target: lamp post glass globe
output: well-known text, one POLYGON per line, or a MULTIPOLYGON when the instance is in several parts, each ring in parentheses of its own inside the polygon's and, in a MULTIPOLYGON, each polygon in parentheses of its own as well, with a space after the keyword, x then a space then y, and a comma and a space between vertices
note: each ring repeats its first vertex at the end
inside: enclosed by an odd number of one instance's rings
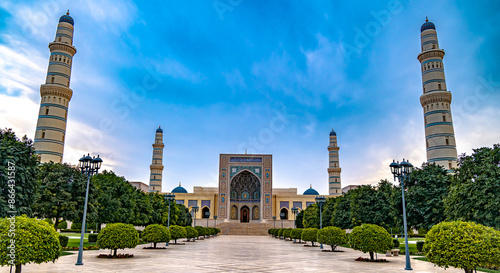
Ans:
POLYGON ((101 167, 103 161, 99 156, 92 158, 89 153, 86 157, 85 155, 79 159, 79 167, 83 175, 87 176, 86 192, 85 197, 83 216, 82 221, 80 242, 78 254, 77 261, 75 265, 83 265, 83 248, 84 236, 86 224, 86 217, 88 201, 89 188, 90 180, 91 176, 95 175, 101 167))
POLYGON ((216 221, 218 217, 219 216, 215 215, 213 216, 214 222, 214 228, 216 228, 216 221))
POLYGON ((205 212, 205 215, 207 219, 207 229, 208 227, 209 220, 210 214, 210 212, 205 212))
POLYGON ((285 213, 280 213, 281 223, 281 228, 283 228, 283 220, 285 217, 285 213))

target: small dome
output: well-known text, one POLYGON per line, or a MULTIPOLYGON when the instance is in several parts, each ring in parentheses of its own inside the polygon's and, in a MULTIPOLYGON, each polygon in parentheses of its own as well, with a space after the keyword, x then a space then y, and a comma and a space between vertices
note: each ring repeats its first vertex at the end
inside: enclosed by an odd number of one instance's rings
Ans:
POLYGON ((64 22, 66 22, 72 25, 74 25, 74 21, 72 17, 70 16, 69 15, 69 9, 67 13, 66 14, 66 15, 61 16, 59 20, 59 23, 64 22))
POLYGON ((302 194, 305 195, 319 195, 319 194, 316 190, 312 188, 312 184, 309 189, 308 189, 302 194))
POLYGON ((330 136, 336 136, 336 132, 332 129, 331 133, 330 131, 330 136))
POLYGON ((181 183, 179 183, 179 186, 173 189, 171 193, 188 193, 186 189, 181 186, 181 183))
POLYGON ((156 131, 156 133, 163 133, 163 131, 160 126, 156 131))
POLYGON ((426 21, 421 27, 421 32, 423 32, 425 30, 430 29, 434 29, 435 31, 435 25, 431 22, 427 21, 429 20, 427 18, 426 21))

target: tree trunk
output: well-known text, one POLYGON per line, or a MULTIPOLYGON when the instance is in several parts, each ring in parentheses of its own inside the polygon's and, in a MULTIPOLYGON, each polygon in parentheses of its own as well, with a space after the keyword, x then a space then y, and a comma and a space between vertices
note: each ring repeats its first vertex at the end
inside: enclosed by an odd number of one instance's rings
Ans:
POLYGON ((374 252, 369 252, 371 262, 372 261, 374 261, 374 252))
POLYGON ((152 243, 154 244, 154 248, 156 248, 157 244, 156 242, 152 243))
POLYGON ((115 257, 117 254, 117 249, 114 249, 113 257, 115 257))
POLYGON ((332 245, 331 244, 332 252, 334 252, 337 246, 336 245, 332 245))
MULTIPOLYGON (((465 271, 465 273, 473 273, 473 269, 464 269, 465 271)), ((17 273, 17 272, 16 271, 16 273, 17 273)))
POLYGON ((177 244, 177 239, 174 239, 174 244, 177 244))
POLYGON ((22 265, 20 264, 18 265, 16 265, 15 273, 21 273, 22 265))
POLYGON ((314 242, 310 242, 312 243, 312 246, 314 246, 314 242))
POLYGON ((54 228, 57 232, 58 226, 59 218, 57 215, 55 219, 55 224, 54 228))

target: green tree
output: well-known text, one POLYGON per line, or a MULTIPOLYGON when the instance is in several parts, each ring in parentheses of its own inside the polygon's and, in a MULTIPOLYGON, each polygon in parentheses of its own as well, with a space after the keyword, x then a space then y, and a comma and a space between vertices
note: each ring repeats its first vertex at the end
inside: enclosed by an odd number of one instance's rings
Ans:
POLYGON ((351 200, 352 190, 338 197, 335 198, 335 201, 333 215, 331 222, 333 226, 339 227, 343 229, 350 229, 353 227, 352 223, 351 204, 351 200))
POLYGON ((373 261, 374 259, 374 252, 384 252, 388 250, 392 249, 393 245, 392 239, 389 233, 383 228, 379 226, 372 224, 363 224, 360 226, 356 226, 352 231, 349 237, 349 244, 353 249, 362 251, 364 253, 369 252, 370 260, 373 261))
POLYGON ((178 222, 177 220, 177 225, 184 226, 191 226, 192 224, 192 216, 187 207, 182 204, 175 204, 176 207, 178 212, 176 212, 177 214, 178 222))
POLYGON ((347 242, 347 236, 345 230, 341 229, 337 227, 330 226, 322 229, 318 231, 317 238, 318 236, 318 242, 322 244, 330 245, 332 249, 332 251, 336 251, 335 250, 338 245, 346 244, 347 242))
POLYGON ((61 247, 57 233, 53 227, 44 221, 33 218, 29 218, 25 216, 16 216, 18 217, 0 218, 0 265, 16 265, 16 273, 20 273, 23 265, 29 263, 34 263, 39 264, 57 260, 60 255, 61 247), (16 225, 13 232, 11 228, 12 224, 16 225), (13 253, 11 249, 15 250, 13 253))
MULTIPOLYGON (((421 169, 417 168, 414 170, 405 184, 405 195, 407 219, 408 226, 414 228, 418 229, 422 228, 429 229, 434 225, 439 223, 445 220, 444 207, 443 201, 447 194, 451 181, 451 177, 444 168, 435 164, 430 164, 424 163, 421 169)), ((399 187, 399 193, 398 197, 401 198, 401 192, 399 187)))
POLYGON ((190 226, 185 226, 187 227, 184 227, 186 231, 186 237, 188 240, 189 241, 194 238, 197 238, 198 236, 198 232, 194 227, 190 226))
POLYGON ((302 232, 301 239, 306 242, 311 242, 311 245, 314 246, 314 242, 317 242, 317 237, 318 229, 316 228, 306 228, 302 230, 302 232))
POLYGON ((38 158, 35 153, 33 142, 25 136, 19 140, 11 129, 0 130, 0 188, 5 190, 0 191, 0 217, 5 217, 10 216, 9 211, 15 211, 19 214, 25 214, 29 216, 33 216, 33 211, 32 207, 36 203, 38 195, 38 184, 36 180, 38 169, 38 158), (14 196, 14 198, 10 198, 9 195, 14 196))
POLYGON ((294 239, 294 243, 296 239, 299 239, 299 243, 300 242, 302 235, 302 229, 300 228, 296 228, 292 230, 291 235, 291 239, 294 239))
POLYGON ((143 241, 147 242, 151 242, 154 244, 154 248, 158 247, 157 246, 157 243, 164 242, 169 242, 170 240, 170 233, 168 228, 162 225, 158 224, 151 224, 153 225, 149 225, 143 230, 142 237, 143 241))
POLYGON ((304 228, 303 223, 304 210, 302 210, 296 215, 295 224, 296 228, 304 228))
POLYGON ((188 237, 187 236, 186 230, 184 227, 175 225, 171 225, 169 229, 170 230, 171 238, 174 239, 174 244, 177 244, 177 239, 184 238, 188 237))
POLYGON ((390 215, 392 207, 391 202, 391 195, 394 188, 393 185, 386 180, 382 180, 376 187, 369 185, 363 185, 353 190, 350 197, 351 219, 353 226, 361 225, 363 223, 368 223, 386 227, 392 226, 394 222, 390 215))
POLYGON ((97 244, 100 248, 113 250, 113 258, 117 253, 117 249, 134 248, 139 244, 139 234, 132 224, 116 223, 108 224, 101 230, 98 235, 97 244))
POLYGON ((451 220, 471 221, 495 228, 500 229, 500 198, 497 197, 500 190, 500 150, 500 144, 495 144, 493 148, 485 147, 473 150, 473 154, 469 156, 464 155, 460 156, 458 163, 459 167, 456 170, 453 181, 448 194, 444 200, 446 219, 451 220))
POLYGON ((331 198, 327 198, 325 204, 323 205, 322 218, 322 224, 323 228, 325 227, 332 226, 332 225, 334 214, 336 200, 335 199, 337 198, 329 197, 331 198))
MULTIPOLYGON (((50 162, 46 163, 40 165, 38 174, 39 188, 39 197, 34 207, 36 217, 55 218, 54 228, 57 229, 57 225, 61 219, 81 223, 83 215, 83 208, 85 200, 87 178, 81 174, 79 170, 67 164, 63 164, 50 162)), ((89 194, 87 212, 87 220, 96 218, 95 202, 96 200, 96 189, 94 185, 90 183, 89 188, 89 194)))
POLYGON ((315 228, 319 229, 320 225, 319 216, 319 212, 318 205, 316 204, 311 204, 305 209, 303 219, 303 224, 304 228, 315 228))
POLYGON ((485 266, 489 264, 500 265, 500 232, 488 227, 472 222, 455 221, 453 222, 442 222, 432 227, 427 234, 424 245, 424 251, 426 256, 429 261, 441 267, 447 268, 451 266, 464 269, 465 273, 471 273, 479 266, 485 266))

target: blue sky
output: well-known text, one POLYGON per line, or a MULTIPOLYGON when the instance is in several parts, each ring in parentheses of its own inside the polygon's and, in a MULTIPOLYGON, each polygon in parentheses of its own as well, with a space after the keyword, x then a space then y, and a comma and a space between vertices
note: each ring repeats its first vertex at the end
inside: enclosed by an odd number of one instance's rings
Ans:
POLYGON ((106 169, 110 169, 132 181, 148 182, 155 129, 160 125, 164 130, 164 191, 169 191, 180 181, 190 192, 193 186, 217 186, 218 155, 222 153, 256 153, 273 154, 275 188, 296 187, 300 194, 312 184, 321 194, 327 194, 328 137, 332 127, 337 131, 342 171, 342 185, 376 183, 379 179, 391 178, 387 165, 394 159, 408 158, 418 167, 425 159, 423 115, 419 100, 422 88, 420 67, 417 56, 420 51, 420 27, 426 16, 435 23, 441 48, 447 52, 444 61, 448 89, 453 93, 452 107, 458 152, 471 154, 473 148, 492 145, 500 140, 500 51, 500 1, 269 1, 227 0, 202 1, 1 1, 0 6, 0 126, 12 128, 20 135, 34 136, 39 102, 39 85, 44 82, 49 56, 48 43, 54 39, 58 19, 68 8, 75 21, 74 44, 78 51, 74 58, 71 87, 74 92, 69 111, 64 161, 74 164, 83 153, 101 154, 106 169))

